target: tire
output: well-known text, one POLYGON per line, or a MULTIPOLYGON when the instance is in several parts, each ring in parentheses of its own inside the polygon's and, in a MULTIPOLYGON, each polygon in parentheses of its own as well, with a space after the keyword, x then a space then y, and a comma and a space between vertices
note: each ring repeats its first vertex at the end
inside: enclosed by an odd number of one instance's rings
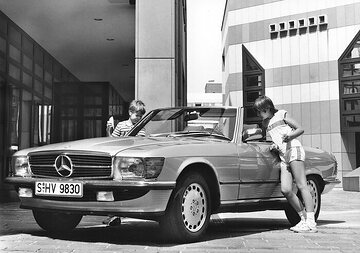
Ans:
POLYGON ((43 211, 33 210, 33 215, 38 225, 43 229, 47 231, 52 233, 67 232, 73 230, 80 222, 82 218, 82 215, 78 214, 72 214, 53 212, 49 212, 43 211))
POLYGON ((211 211, 211 201, 209 188, 203 176, 198 173, 190 173, 184 175, 179 181, 172 195, 172 197, 168 206, 164 217, 160 221, 160 225, 164 236, 170 240, 180 242, 191 242, 199 240, 203 235, 209 223, 211 211))
MULTIPOLYGON (((320 212, 321 202, 321 193, 320 191, 319 180, 314 176, 311 175, 307 177, 307 184, 309 188, 313 201, 314 205, 314 208, 315 220, 317 220, 320 212)), ((297 212, 292 208, 290 204, 286 204, 285 211, 286 216, 291 225, 296 225, 300 220, 300 218, 297 212)), ((297 195, 301 201, 304 206, 304 204, 300 192, 298 191, 297 195)))

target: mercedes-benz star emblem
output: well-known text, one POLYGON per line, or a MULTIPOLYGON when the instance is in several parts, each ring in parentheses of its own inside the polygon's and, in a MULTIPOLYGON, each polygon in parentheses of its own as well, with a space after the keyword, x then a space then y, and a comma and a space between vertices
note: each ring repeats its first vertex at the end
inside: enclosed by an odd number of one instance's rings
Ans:
POLYGON ((55 168, 58 174, 63 177, 68 177, 72 175, 73 173, 73 165, 71 160, 68 156, 64 155, 60 155, 56 158, 55 163, 55 168))

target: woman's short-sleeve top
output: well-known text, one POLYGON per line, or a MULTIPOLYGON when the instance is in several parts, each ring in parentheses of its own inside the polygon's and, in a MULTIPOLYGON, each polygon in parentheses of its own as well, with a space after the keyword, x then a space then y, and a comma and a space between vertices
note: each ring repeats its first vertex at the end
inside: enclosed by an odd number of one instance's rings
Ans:
POLYGON ((278 110, 269 121, 267 128, 267 131, 271 137, 273 142, 278 145, 280 150, 283 154, 291 147, 301 146, 301 142, 296 139, 294 139, 289 142, 283 142, 283 136, 290 133, 293 129, 286 123, 284 119, 285 119, 287 112, 288 111, 282 110, 278 110))

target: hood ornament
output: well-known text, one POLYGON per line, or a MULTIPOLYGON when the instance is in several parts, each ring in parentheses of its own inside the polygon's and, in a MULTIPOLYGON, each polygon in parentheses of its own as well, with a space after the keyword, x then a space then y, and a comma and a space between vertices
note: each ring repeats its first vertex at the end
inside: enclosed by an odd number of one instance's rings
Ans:
POLYGON ((55 163, 55 168, 58 174, 63 177, 70 177, 73 173, 73 165, 71 160, 68 156, 64 155, 60 155, 56 158, 55 163))

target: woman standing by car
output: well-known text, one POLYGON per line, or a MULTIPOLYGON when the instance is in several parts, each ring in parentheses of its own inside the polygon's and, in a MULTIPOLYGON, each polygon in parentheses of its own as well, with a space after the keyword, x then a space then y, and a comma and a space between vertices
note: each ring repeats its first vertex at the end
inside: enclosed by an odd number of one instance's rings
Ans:
POLYGON ((281 190, 289 203, 297 212, 302 220, 297 224, 289 229, 295 232, 317 232, 317 226, 315 220, 313 201, 309 190, 307 184, 305 173, 305 167, 304 163, 305 159, 305 153, 301 143, 296 138, 303 134, 304 131, 300 125, 293 119, 288 116, 286 110, 277 110, 274 105, 271 99, 265 96, 261 96, 255 100, 254 107, 263 121, 263 126, 271 137, 273 142, 272 148, 278 150, 281 161, 281 190), (305 204, 305 211, 300 200, 292 190, 293 177, 300 192, 305 204))

